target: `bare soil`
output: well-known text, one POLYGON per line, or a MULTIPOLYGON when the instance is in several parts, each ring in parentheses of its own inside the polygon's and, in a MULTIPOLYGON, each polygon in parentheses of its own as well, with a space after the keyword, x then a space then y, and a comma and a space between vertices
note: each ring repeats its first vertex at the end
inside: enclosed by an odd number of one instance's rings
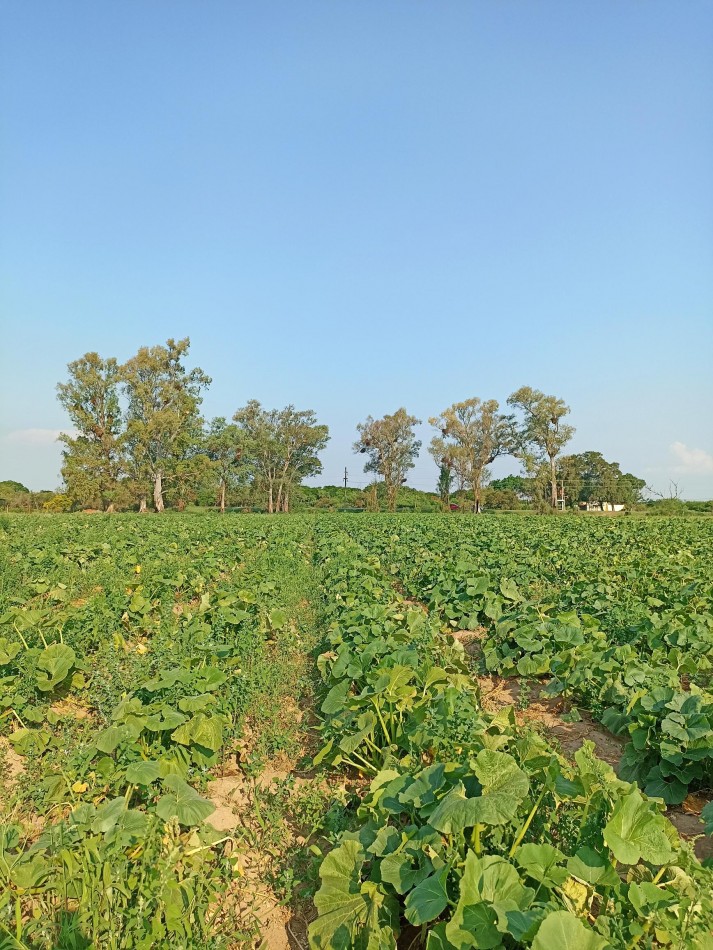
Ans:
POLYGON ((523 725, 531 725, 556 743, 569 758, 588 740, 594 743, 597 756, 617 769, 626 743, 622 738, 615 736, 594 720, 586 710, 577 709, 582 721, 569 722, 561 718, 570 710, 561 697, 550 697, 543 694, 544 685, 536 682, 529 684, 529 695, 526 702, 522 694, 522 686, 518 678, 478 677, 483 708, 495 712, 506 706, 514 706, 516 720, 523 725))
POLYGON ((15 752, 12 746, 5 737, 0 736, 0 786, 4 786, 8 790, 19 778, 25 770, 24 757, 15 752))
MULTIPOLYGON (((313 780, 310 775, 296 775, 287 761, 275 760, 270 767, 264 769, 256 779, 250 779, 241 772, 220 776, 209 783, 206 795, 217 808, 208 820, 217 830, 227 834, 235 833, 238 838, 234 845, 237 853, 235 886, 228 898, 237 916, 246 926, 257 930, 253 946, 262 950, 301 950, 308 947, 307 932, 309 921, 303 913, 282 905, 266 880, 273 856, 270 852, 249 845, 243 832, 257 832, 253 808, 256 792, 264 791, 291 777, 296 788, 313 780)), ((304 839, 295 839, 304 843, 304 839)))

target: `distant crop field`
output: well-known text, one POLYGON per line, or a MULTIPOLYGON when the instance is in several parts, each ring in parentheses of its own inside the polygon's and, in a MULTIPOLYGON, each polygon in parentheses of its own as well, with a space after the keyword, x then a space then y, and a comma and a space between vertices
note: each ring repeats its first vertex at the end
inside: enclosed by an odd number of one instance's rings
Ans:
POLYGON ((579 948, 710 947, 713 939, 713 805, 713 520, 691 519, 344 514, 329 515, 6 516, 0 533, 0 948, 280 947, 579 948))

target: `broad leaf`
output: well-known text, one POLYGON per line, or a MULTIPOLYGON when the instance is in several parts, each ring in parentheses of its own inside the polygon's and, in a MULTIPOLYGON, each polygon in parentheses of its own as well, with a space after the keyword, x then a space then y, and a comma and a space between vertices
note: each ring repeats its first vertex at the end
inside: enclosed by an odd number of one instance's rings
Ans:
POLYGON ((638 790, 634 789, 618 801, 604 829, 604 841, 612 851, 616 860, 632 866, 642 860, 657 865, 667 864, 673 858, 671 846, 666 833, 666 820, 654 808, 652 804, 646 801, 638 790))
POLYGON ((581 922, 577 917, 566 911, 555 911, 547 916, 538 930, 532 945, 532 950, 603 950, 609 946, 607 940, 597 934, 581 922))
POLYGON ((216 753, 223 745, 223 719, 218 715, 209 716, 204 713, 199 712, 173 732, 171 737, 174 741, 187 746, 196 745, 216 753))
POLYGON ((147 786, 161 776, 162 770, 160 764, 155 761, 139 761, 131 764, 126 771, 126 779, 129 783, 138 785, 147 786))
POLYGON ((446 882, 448 874, 448 868, 446 867, 422 881, 408 895, 405 902, 405 917, 412 924, 416 926, 438 918, 448 904, 448 895, 446 891, 446 882))
POLYGON ((333 950, 346 950, 353 945, 352 938, 356 925, 366 920, 368 905, 361 891, 360 874, 365 854, 359 842, 347 840, 330 852, 324 860, 320 869, 321 886, 313 900, 320 916, 310 924, 309 931, 310 945, 317 948, 329 948, 333 950))
POLYGON ((501 934, 508 930, 508 913, 528 910, 535 892, 523 885, 515 867, 503 858, 491 855, 480 858, 470 850, 466 857, 465 866, 460 885, 460 898, 455 912, 446 929, 446 936, 458 947, 490 948, 500 946, 501 934))
POLYGON ((169 775, 163 781, 164 787, 171 790, 160 798, 156 806, 156 813, 165 821, 175 818, 181 824, 185 826, 199 825, 215 810, 215 806, 207 800, 200 797, 192 787, 176 775, 169 775))
POLYGON ((65 679, 75 664, 76 660, 76 654, 72 648, 63 644, 53 644, 45 649, 39 657, 37 665, 38 669, 37 680, 38 688, 43 691, 51 691, 65 679))

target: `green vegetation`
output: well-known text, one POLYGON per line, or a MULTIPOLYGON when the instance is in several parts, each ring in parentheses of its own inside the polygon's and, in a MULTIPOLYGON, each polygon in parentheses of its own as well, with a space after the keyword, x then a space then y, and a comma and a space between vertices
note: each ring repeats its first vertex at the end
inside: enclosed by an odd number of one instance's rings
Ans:
MULTIPOLYGON (((317 494, 302 483, 321 473, 320 455, 329 441, 329 432, 312 410, 267 409, 254 399, 234 412, 230 423, 226 414, 206 421, 199 413, 204 392, 212 380, 198 367, 188 368, 189 340, 168 340, 165 346, 143 347, 123 365, 90 352, 68 365, 68 380, 58 385, 58 398, 75 429, 72 435, 62 434, 64 492, 35 499, 15 483, 5 482, 5 507, 59 512, 79 509, 148 511, 149 497, 158 513, 169 507, 182 511, 191 506, 283 513, 307 508, 429 511, 453 508, 474 511, 531 508, 544 513, 561 507, 625 505, 628 510, 642 503, 643 481, 594 451, 564 457, 561 452, 576 430, 564 420, 571 412, 562 399, 522 386, 508 398, 513 414, 502 413, 497 401, 475 397, 457 402, 429 420, 437 431, 428 448, 439 471, 432 493, 407 491, 404 485, 422 446, 414 431, 420 421, 403 409, 358 424, 354 452, 365 456, 364 471, 376 479, 356 496, 345 486, 339 499, 331 487, 317 494), (506 454, 519 460, 524 474, 490 482, 490 465, 506 454)), ((677 495, 670 500, 669 509, 678 502, 677 495)))
POLYGON ((241 754, 248 773, 278 754, 297 750, 296 724, 286 713, 285 702, 296 703, 302 694, 311 633, 307 601, 312 579, 302 526, 241 521, 240 527, 203 518, 146 523, 135 517, 98 520, 73 518, 12 520, 2 564, 2 612, 0 616, 0 723, 13 755, 20 755, 26 775, 5 794, 5 823, 0 834, 0 930, 31 947, 70 947, 80 937, 98 947, 215 946, 231 908, 217 908, 215 900, 234 878, 234 858, 223 837, 206 822, 215 808, 203 795, 206 780, 234 754, 249 722, 251 741, 241 754), (275 530, 280 543, 269 542, 275 530))
MULTIPOLYGON (((264 918, 245 911, 267 890, 290 906, 295 921, 312 919, 308 938, 313 949, 377 946, 476 947, 708 948, 713 927, 713 868, 700 863, 666 816, 690 794, 704 803, 713 785, 713 574, 708 557, 713 529, 709 519, 462 518, 439 514, 372 515, 265 517, 5 516, 0 563, 0 761, 5 760, 0 821, 0 946, 48 950, 67 948, 229 947, 258 941, 264 918), (538 679, 546 694, 563 697, 572 716, 585 709, 628 742, 617 775, 587 741, 570 757, 521 714, 538 679), (494 713, 481 703, 480 682, 492 674, 524 680, 521 702, 494 713), (242 793, 229 823, 215 827, 217 780, 228 777, 242 793), (452 632, 476 630, 471 654, 452 632)), ((710 803, 702 810, 701 835, 713 825, 710 803)))

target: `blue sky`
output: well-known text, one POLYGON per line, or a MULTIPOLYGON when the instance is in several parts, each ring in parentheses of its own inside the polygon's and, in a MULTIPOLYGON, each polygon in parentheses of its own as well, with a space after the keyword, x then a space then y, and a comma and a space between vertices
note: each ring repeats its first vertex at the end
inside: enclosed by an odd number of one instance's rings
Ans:
MULTIPOLYGON (((208 415, 230 414, 253 396, 269 406, 313 407, 333 432, 324 460, 324 482, 338 482, 346 464, 354 484, 367 481, 351 448, 357 421, 404 406, 425 421, 456 400, 477 396, 502 400, 524 383, 565 398, 577 431, 571 451, 599 450, 665 492, 672 477, 687 498, 713 497, 713 9, 709 2, 519 2, 515 0, 230 2, 173 0, 41 3, 3 0, 0 5, 0 302, 3 329, 0 386, 0 475, 37 488, 58 485, 60 453, 55 434, 68 424, 53 392, 69 361, 92 349, 125 360, 140 346, 190 335, 192 359, 214 378, 203 407, 208 415)), ((437 474, 424 448, 411 484, 431 489, 437 474)), ((518 470, 509 459, 494 474, 518 470)))

